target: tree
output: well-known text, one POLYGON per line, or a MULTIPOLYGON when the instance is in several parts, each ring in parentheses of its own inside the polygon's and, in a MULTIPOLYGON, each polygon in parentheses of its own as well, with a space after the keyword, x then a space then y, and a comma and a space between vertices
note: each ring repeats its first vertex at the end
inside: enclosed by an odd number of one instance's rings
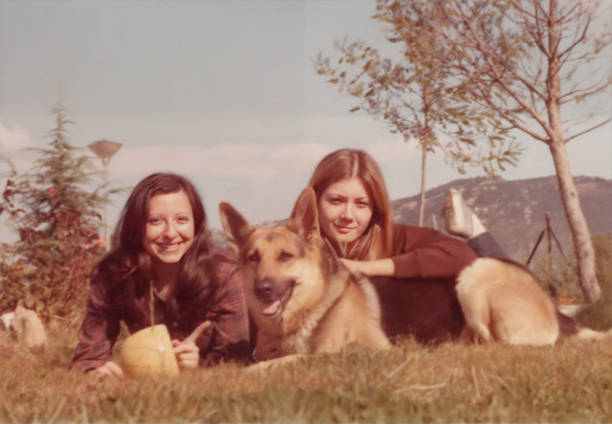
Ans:
POLYGON ((67 142, 67 125, 73 123, 66 118, 64 106, 58 105, 52 110, 56 117, 56 126, 50 133, 51 140, 48 148, 29 149, 39 156, 30 170, 20 175, 13 168, 6 181, 0 205, 0 213, 6 213, 19 238, 13 244, 3 243, 0 249, 0 263, 2 279, 0 310, 13 309, 18 302, 39 312, 44 318, 69 316, 77 307, 81 308, 90 272, 105 250, 99 234, 102 223, 99 211, 107 201, 110 192, 103 183, 96 183, 103 176, 93 165, 93 158, 79 153, 80 149, 67 142))
POLYGON ((515 165, 520 151, 497 117, 487 109, 465 102, 465 89, 462 82, 456 80, 441 64, 442 45, 427 31, 425 23, 416 22, 414 31, 401 37, 393 34, 387 39, 393 43, 404 43, 406 47, 401 58, 396 60, 381 56, 379 50, 362 41, 345 40, 335 46, 340 55, 339 59, 318 55, 315 64, 318 73, 327 77, 329 82, 337 85, 340 92, 346 92, 360 100, 360 104, 352 108, 351 112, 363 110, 375 117, 382 117, 388 124, 392 133, 402 134, 406 142, 416 142, 422 152, 421 169, 421 185, 419 207, 419 225, 423 225, 424 217, 426 165, 427 154, 443 151, 449 163, 457 167, 459 173, 465 173, 465 166, 483 166, 488 175, 497 175, 497 171, 503 171, 506 164, 515 165))
MULTIPOLYGON (((593 31, 597 16, 605 16, 599 1, 527 0, 378 0, 376 18, 391 25, 394 35, 410 43, 415 23, 424 24, 424 29, 438 39, 442 53, 440 63, 453 81, 462 86, 466 101, 487 108, 509 127, 547 145, 552 156, 564 209, 572 234, 581 288, 587 300, 593 301, 600 297, 600 289, 596 278, 594 250, 586 220, 582 211, 576 187, 570 169, 566 144, 584 134, 610 122, 609 116, 595 119, 577 105, 607 91, 611 84, 609 62, 600 63, 608 57, 602 54, 610 45, 611 33, 605 30, 598 33, 593 31), (589 66, 593 72, 588 79, 576 71, 589 66)), ((440 55, 438 50, 430 54, 440 55)))

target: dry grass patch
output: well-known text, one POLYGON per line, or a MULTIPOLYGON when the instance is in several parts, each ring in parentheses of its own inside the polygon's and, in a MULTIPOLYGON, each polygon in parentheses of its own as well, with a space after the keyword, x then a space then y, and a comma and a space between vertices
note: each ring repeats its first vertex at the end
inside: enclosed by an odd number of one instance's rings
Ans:
POLYGON ((54 341, 45 353, 28 353, 8 343, 0 346, 1 399, 0 404, 0 422, 85 422, 89 421, 122 422, 281 422, 380 422, 432 421, 441 422, 539 421, 556 422, 604 422, 612 420, 612 340, 586 343, 565 340, 554 347, 509 347, 496 344, 477 345, 445 344, 431 349, 408 340, 387 352, 372 352, 355 346, 338 355, 324 355, 300 360, 295 363, 264 373, 249 373, 236 364, 226 364, 210 369, 183 373, 177 378, 148 378, 99 381, 67 369, 74 344, 65 338, 53 337, 54 341))

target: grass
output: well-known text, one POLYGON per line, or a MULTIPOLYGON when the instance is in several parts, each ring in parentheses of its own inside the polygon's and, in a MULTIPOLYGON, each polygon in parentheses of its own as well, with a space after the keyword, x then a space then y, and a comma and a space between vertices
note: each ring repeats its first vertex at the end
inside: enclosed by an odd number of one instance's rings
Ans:
POLYGON ((432 422, 607 422, 612 421, 612 340, 585 343, 569 339, 563 340, 553 347, 510 347, 497 344, 467 345, 449 343, 433 348, 407 340, 387 352, 370 351, 354 346, 340 354, 311 357, 264 373, 250 373, 236 364, 225 364, 212 368, 182 373, 178 378, 146 378, 100 381, 67 368, 76 341, 72 332, 57 333, 46 352, 32 353, 5 342, 0 344, 0 422, 195 422, 406 422, 411 421, 432 422))
MULTIPOLYGON (((612 339, 596 342, 563 339, 552 347, 513 347, 496 344, 467 345, 450 343, 431 348, 407 339, 387 352, 375 352, 353 346, 341 354, 316 356, 264 373, 251 373, 236 364, 223 364, 214 368, 183 372, 178 378, 147 378, 98 381, 90 376, 67 370, 76 342, 76 326, 81 319, 50 326, 50 346, 43 352, 28 352, 0 333, 0 422, 336 422, 612 422, 612 339)), ((603 292, 602 300, 582 310, 578 316, 580 322, 598 329, 612 328, 612 234, 594 239, 598 261, 598 276, 603 292)))

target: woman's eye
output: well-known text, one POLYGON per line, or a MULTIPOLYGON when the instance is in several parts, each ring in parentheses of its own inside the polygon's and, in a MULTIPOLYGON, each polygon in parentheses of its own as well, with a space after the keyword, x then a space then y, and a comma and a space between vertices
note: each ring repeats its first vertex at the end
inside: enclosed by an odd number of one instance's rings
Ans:
POLYGON ((189 218, 185 217, 180 217, 177 219, 177 223, 178 222, 182 224, 188 223, 189 222, 189 218))
POLYGON ((151 225, 155 225, 161 223, 161 219, 157 218, 149 218, 147 221, 147 223, 151 225))
POLYGON ((278 257, 278 260, 281 262, 285 262, 293 258, 294 256, 294 255, 286 251, 281 251, 278 257))

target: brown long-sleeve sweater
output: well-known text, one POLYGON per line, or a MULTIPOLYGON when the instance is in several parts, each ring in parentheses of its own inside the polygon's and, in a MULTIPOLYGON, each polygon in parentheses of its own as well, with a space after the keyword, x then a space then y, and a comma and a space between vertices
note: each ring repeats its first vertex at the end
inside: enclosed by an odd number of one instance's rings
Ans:
POLYGON ((462 241, 450 237, 432 228, 418 227, 401 224, 394 224, 393 231, 393 254, 392 259, 396 268, 395 278, 440 279, 455 278, 462 268, 468 265, 475 259, 476 255, 469 245, 462 241))

